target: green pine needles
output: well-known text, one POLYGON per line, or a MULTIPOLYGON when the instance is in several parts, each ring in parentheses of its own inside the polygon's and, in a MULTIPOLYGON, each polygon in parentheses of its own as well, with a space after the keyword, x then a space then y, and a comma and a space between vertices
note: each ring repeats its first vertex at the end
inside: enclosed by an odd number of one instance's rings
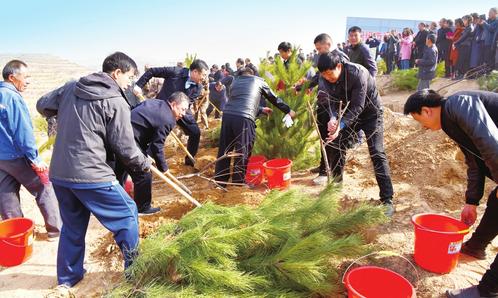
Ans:
POLYGON ((498 92, 498 71, 494 70, 489 74, 481 77, 477 80, 480 88, 481 90, 485 90, 493 92, 498 92))
POLYGON ((307 87, 309 83, 305 83, 301 91, 297 92, 293 87, 305 78, 312 65, 307 61, 300 64, 296 61, 297 57, 297 49, 294 49, 287 68, 284 65, 281 59, 275 59, 275 64, 262 63, 260 66, 260 74, 274 91, 296 112, 296 116, 293 127, 287 128, 284 127, 282 121, 284 114, 279 110, 268 104, 273 110, 273 114, 269 117, 263 116, 257 120, 256 139, 253 150, 253 154, 264 155, 267 159, 280 158, 287 158, 293 160, 293 169, 299 170, 311 167, 316 164, 320 157, 320 151, 313 124, 307 108, 307 101, 313 101, 316 95, 316 91, 307 94, 307 87), (279 85, 284 88, 277 91, 279 85))
POLYGON ((139 250, 139 256, 127 272, 129 279, 116 287, 108 296, 113 297, 306 297, 332 294, 338 284, 338 268, 345 258, 356 257, 366 252, 368 248, 361 235, 366 229, 387 221, 381 208, 365 205, 342 211, 338 205, 336 188, 329 186, 317 198, 304 194, 300 189, 284 192, 272 191, 257 209, 242 205, 229 207, 208 203, 186 214, 180 221, 163 225, 154 235, 142 241, 139 250))

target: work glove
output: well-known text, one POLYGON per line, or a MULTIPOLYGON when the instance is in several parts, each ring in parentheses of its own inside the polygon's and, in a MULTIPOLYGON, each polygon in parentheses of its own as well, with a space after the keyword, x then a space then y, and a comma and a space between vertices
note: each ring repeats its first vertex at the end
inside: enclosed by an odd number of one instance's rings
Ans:
POLYGON ((291 116, 289 115, 291 114, 286 114, 283 119, 282 122, 284 123, 284 127, 289 128, 293 125, 294 121, 293 121, 291 116))

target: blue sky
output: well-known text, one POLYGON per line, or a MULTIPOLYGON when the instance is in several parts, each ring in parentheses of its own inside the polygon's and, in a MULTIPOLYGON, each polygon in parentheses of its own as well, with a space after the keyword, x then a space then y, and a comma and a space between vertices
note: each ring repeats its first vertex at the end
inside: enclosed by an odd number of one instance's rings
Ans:
POLYGON ((312 39, 319 33, 327 32, 337 41, 343 41, 347 16, 385 18, 438 20, 442 17, 456 18, 471 12, 487 13, 490 7, 498 5, 496 1, 479 0, 469 1, 402 0, 398 1, 334 1, 330 0, 300 1, 256 1, 169 1, 87 0, 83 1, 41 0, 9 1, 1 0, 0 7, 3 26, 0 53, 46 53, 56 55, 93 68, 97 67, 107 54, 120 50, 135 58, 139 64, 167 65, 184 59, 186 53, 196 53, 209 64, 229 62, 233 65, 237 57, 248 57, 255 61, 269 50, 274 53, 280 41, 287 41, 300 46, 307 52, 313 49, 312 39))

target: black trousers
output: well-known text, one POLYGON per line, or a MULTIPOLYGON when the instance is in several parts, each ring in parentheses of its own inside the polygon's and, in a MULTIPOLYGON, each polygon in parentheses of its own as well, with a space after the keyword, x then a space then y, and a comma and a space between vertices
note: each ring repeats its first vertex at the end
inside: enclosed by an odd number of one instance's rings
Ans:
POLYGON ((221 113, 218 111, 223 111, 225 103, 225 101, 222 101, 218 99, 212 99, 214 100, 210 100, 210 102, 206 112, 207 116, 209 116, 213 110, 215 110, 215 118, 218 119, 221 117, 221 113), (218 110, 214 109, 213 104, 217 109, 218 110))
POLYGON ((469 70, 470 66, 470 61, 471 47, 469 46, 460 46, 458 49, 458 58, 456 67, 459 72, 459 75, 463 75, 469 70))
MULTIPOLYGON (((195 156, 198 151, 200 139, 200 135, 201 135, 199 127, 190 109, 188 109, 186 113, 182 118, 177 121, 177 125, 182 129, 185 134, 189 136, 187 145, 187 149, 190 154, 195 157, 195 156)), ((186 164, 193 165, 188 157, 185 157, 186 164)))
POLYGON ((485 62, 488 66, 490 71, 494 69, 495 63, 495 49, 490 45, 484 47, 484 60, 485 62))
MULTIPOLYGON (((497 186, 489 195, 485 212, 479 224, 469 240, 468 240, 467 244, 470 248, 477 249, 485 249, 498 234, 498 199, 496 195, 498 188, 497 186)), ((490 267, 483 276, 478 286, 481 296, 498 297, 498 254, 490 267)))
POLYGON ((451 72, 451 67, 450 69, 451 64, 450 57, 450 47, 448 46, 443 46, 445 47, 441 47, 440 56, 440 61, 444 61, 445 63, 445 76, 450 76, 451 72))
POLYGON ((387 53, 386 56, 386 60, 387 74, 391 73, 395 68, 396 63, 395 58, 395 53, 387 53))
MULTIPOLYGON (((327 157, 332 174, 334 178, 338 182, 342 182, 347 149, 351 148, 354 142, 356 142, 357 136, 360 130, 364 131, 377 182, 380 190, 379 194, 381 201, 391 201, 394 193, 390 174, 390 170, 386 155, 384 151, 383 124, 383 111, 380 107, 377 114, 368 119, 360 119, 352 127, 348 127, 339 132, 339 137, 326 146, 327 157)), ((325 142, 328 134, 327 124, 330 119, 329 113, 326 108, 319 105, 317 111, 317 119, 321 137, 325 142)), ((325 159, 322 156, 320 167, 320 175, 326 175, 325 159)))
POLYGON ((215 168, 215 180, 221 182, 228 182, 231 175, 233 183, 244 183, 247 163, 249 157, 250 157, 255 138, 255 132, 256 126, 254 121, 243 117, 223 114, 221 128, 219 145, 218 158, 231 151, 242 154, 242 157, 235 157, 232 175, 230 171, 230 165, 231 161, 229 158, 225 158, 217 162, 215 168))
POLYGON ((115 167, 115 171, 116 177, 120 184, 120 185, 124 187, 126 181, 129 173, 134 185, 134 200, 137 206, 138 212, 141 212, 151 207, 152 193, 151 195, 152 183, 152 172, 132 171, 126 168, 120 161, 116 161, 115 167))

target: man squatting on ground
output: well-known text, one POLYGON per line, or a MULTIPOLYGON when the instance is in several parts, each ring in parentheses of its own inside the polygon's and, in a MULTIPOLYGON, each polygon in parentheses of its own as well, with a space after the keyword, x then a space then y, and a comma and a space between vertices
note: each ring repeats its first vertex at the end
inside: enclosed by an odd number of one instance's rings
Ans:
MULTIPOLYGON (((285 126, 290 127, 293 123, 292 119, 296 114, 282 99, 278 98, 268 85, 262 78, 255 76, 250 68, 246 68, 241 71, 241 75, 235 78, 232 84, 230 97, 224 108, 222 119, 219 145, 218 158, 233 150, 237 153, 241 153, 244 156, 235 157, 233 169, 232 183, 244 183, 245 174, 248 158, 250 157, 256 134, 255 131, 256 127, 255 122, 257 116, 261 113, 269 115, 273 110, 268 107, 260 107, 260 101, 262 96, 269 100, 269 101, 286 115, 283 120, 285 126)), ((224 182, 228 182, 230 178, 230 158, 223 158, 216 163, 215 168, 215 178, 221 186, 226 186, 224 182)))
MULTIPOLYGON (((460 91, 446 98, 431 90, 425 89, 412 94, 404 105, 404 114, 409 114, 424 127, 435 131, 441 129, 453 140, 457 143, 464 154, 467 167, 467 190, 465 196, 466 203, 461 214, 461 221, 470 226, 475 223, 477 216, 476 208, 484 192, 484 187, 486 176, 498 184, 498 94, 484 91, 460 91)), ((479 224, 469 240, 463 244, 461 252, 479 259, 486 259, 485 248, 498 234, 498 187, 495 187, 489 195, 485 212, 479 224)), ((486 297, 498 297, 498 254, 477 286, 457 290, 447 291, 447 297, 471 298, 486 297)))
POLYGON ((112 233, 123 254, 126 268, 131 264, 135 256, 139 240, 137 206, 119 184, 113 170, 108 163, 108 157, 113 155, 129 169, 136 171, 147 171, 150 167, 150 162, 137 146, 134 140, 130 117, 130 110, 123 92, 131 83, 137 68, 135 62, 124 53, 116 52, 104 60, 101 72, 91 74, 76 81, 72 81, 40 98, 37 103, 37 111, 46 117, 57 115, 59 125, 50 167, 50 179, 53 184, 58 201, 63 224, 59 242, 57 260, 57 270, 58 284, 72 287, 82 279, 85 273, 83 266, 85 250, 85 237, 91 213, 112 233))

